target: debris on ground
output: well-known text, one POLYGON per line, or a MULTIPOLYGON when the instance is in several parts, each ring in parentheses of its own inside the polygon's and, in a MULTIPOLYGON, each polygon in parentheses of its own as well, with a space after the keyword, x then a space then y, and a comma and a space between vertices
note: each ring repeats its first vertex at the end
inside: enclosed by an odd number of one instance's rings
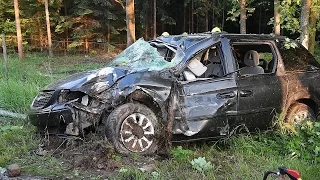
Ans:
POLYGON ((147 172, 150 173, 155 171, 156 169, 156 168, 155 164, 147 164, 149 165, 145 165, 138 169, 143 172, 147 172))
POLYGON ((7 167, 7 172, 6 170, 8 177, 15 177, 20 176, 21 172, 21 169, 19 165, 17 164, 12 164, 7 167))
POLYGON ((113 145, 102 136, 93 133, 89 133, 82 139, 71 136, 62 138, 58 136, 52 136, 44 138, 35 153, 40 156, 44 156, 49 155, 62 160, 64 165, 66 165, 69 172, 66 172, 66 174, 71 173, 75 170, 84 173, 97 173, 106 175, 105 179, 110 176, 114 176, 118 173, 120 169, 127 166, 142 167, 138 168, 143 172, 154 172, 156 168, 155 164, 155 160, 157 157, 144 156, 140 156, 136 154, 127 156, 124 156, 116 153, 113 145))

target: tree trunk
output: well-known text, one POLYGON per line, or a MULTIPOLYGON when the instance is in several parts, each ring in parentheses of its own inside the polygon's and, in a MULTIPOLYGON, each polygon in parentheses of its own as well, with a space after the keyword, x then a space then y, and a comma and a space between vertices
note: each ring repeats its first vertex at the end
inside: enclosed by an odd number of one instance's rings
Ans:
POLYGON ((279 0, 274 0, 274 32, 276 35, 280 35, 280 14, 279 10, 280 4, 279 0))
POLYGON ((309 19, 311 3, 311 0, 304 0, 302 6, 301 11, 300 24, 301 32, 300 36, 300 40, 303 46, 307 49, 308 49, 309 33, 309 28, 308 30, 309 23, 309 19))
POLYGON ((191 12, 190 14, 191 10, 190 5, 188 7, 188 27, 189 31, 187 32, 192 33, 191 30, 191 12))
POLYGON ((196 18, 196 23, 197 21, 196 26, 196 33, 200 32, 199 31, 199 17, 197 13, 196 18))
POLYGON ((194 7, 194 2, 195 1, 191 0, 192 1, 191 4, 191 33, 194 33, 194 17, 193 13, 194 7))
POLYGON ((144 32, 145 30, 144 34, 145 32, 145 38, 144 36, 145 40, 148 40, 149 38, 149 32, 148 28, 149 26, 148 21, 149 23, 148 18, 148 17, 146 14, 145 18, 144 22, 145 20, 144 24, 145 22, 145 27, 144 32))
MULTIPOLYGON (((316 9, 312 8, 311 7, 309 23, 310 23, 310 29, 308 30, 310 30, 309 34, 310 32, 309 39, 309 50, 313 55, 314 53, 315 47, 316 31, 316 26, 318 18, 318 15, 316 9)), ((313 8, 314 6, 317 2, 317 0, 313 0, 313 8)))
MULTIPOLYGON (((208 9, 206 9, 205 16, 205 31, 209 31, 209 20, 208 13, 208 9)), ((208 1, 206 1, 206 4, 208 8, 208 1)))
POLYGON ((45 9, 46 19, 47 33, 48 39, 48 43, 49 57, 52 57, 53 56, 52 49, 52 43, 51 34, 49 14, 49 10, 48 7, 49 9, 48 5, 49 7, 48 3, 49 5, 48 1, 50 0, 45 0, 45 9))
POLYGON ((126 15, 127 33, 127 47, 131 45, 131 44, 135 42, 135 21, 134 4, 134 0, 126 0, 126 15))
POLYGON ((215 0, 211 3, 213 3, 212 10, 212 24, 211 29, 214 28, 215 24, 215 8, 214 8, 216 0, 215 2, 215 0))
MULTIPOLYGON (((68 26, 65 31, 65 39, 66 37, 65 46, 65 55, 67 55, 67 54, 69 43, 68 28, 68 26)), ((65 6, 64 10, 65 16, 69 15, 67 13, 67 9, 65 6)))
POLYGON ((246 14, 246 0, 241 0, 240 5, 240 33, 242 34, 246 34, 246 17, 247 19, 246 14))
POLYGON ((223 30, 224 29, 225 19, 225 0, 222 1, 223 5, 222 16, 222 22, 221 29, 223 30))
POLYGON ((7 58, 8 60, 7 51, 5 39, 5 35, 6 34, 2 33, 2 47, 3 51, 4 65, 4 69, 6 78, 8 81, 8 67, 7 58))
MULTIPOLYGON (((187 12, 186 7, 184 4, 184 8, 183 17, 184 15, 183 20, 183 32, 186 32, 186 14, 187 12)), ((183 3, 184 3, 184 2, 183 1, 183 3)))
POLYGON ((260 6, 259 11, 259 20, 258 31, 260 35, 261 33, 261 28, 262 14, 262 9, 260 6))
POLYGON ((14 0, 14 5, 15 17, 16 25, 17 37, 18 49, 19 59, 22 60, 24 59, 23 47, 22 42, 22 38, 20 22, 20 18, 19 13, 20 15, 19 8, 19 4, 18 0, 14 0))
POLYGON ((155 39, 157 35, 156 32, 156 28, 157 30, 156 25, 157 24, 156 21, 157 11, 156 0, 154 0, 153 9, 154 13, 153 22, 153 38, 155 39))
POLYGON ((85 39, 85 50, 86 54, 89 54, 89 44, 87 36, 85 39))
POLYGON ((43 50, 43 36, 42 25, 40 19, 40 15, 39 13, 37 17, 37 21, 38 25, 37 23, 39 30, 39 38, 40 52, 44 51, 43 50))

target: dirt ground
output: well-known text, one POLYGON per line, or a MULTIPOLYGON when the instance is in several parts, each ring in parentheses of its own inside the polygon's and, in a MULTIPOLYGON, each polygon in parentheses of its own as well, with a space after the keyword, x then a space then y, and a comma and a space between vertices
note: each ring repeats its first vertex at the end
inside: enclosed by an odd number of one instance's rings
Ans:
MULTIPOLYGON (((55 157, 68 167, 66 174, 72 173, 76 168, 79 172, 83 172, 99 176, 102 178, 115 177, 118 173, 121 167, 132 166, 130 167, 142 168, 146 166, 151 166, 155 164, 155 160, 159 160, 163 158, 159 156, 140 156, 137 154, 133 154, 128 156, 124 156, 119 154, 115 152, 114 148, 103 136, 96 134, 88 134, 83 138, 75 137, 71 137, 52 135, 48 137, 44 137, 43 141, 39 147, 36 152, 39 156, 43 156, 50 155, 55 157)), ((66 179, 69 179, 68 176, 65 176, 66 179)))

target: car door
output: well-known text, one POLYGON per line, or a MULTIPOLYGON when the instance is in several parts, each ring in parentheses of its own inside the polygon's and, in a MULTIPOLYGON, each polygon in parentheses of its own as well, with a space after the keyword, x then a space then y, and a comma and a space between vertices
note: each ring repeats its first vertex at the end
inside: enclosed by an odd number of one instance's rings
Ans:
POLYGON ((233 77, 225 77, 216 79, 202 80, 180 84, 179 89, 180 93, 180 97, 181 106, 185 116, 188 126, 190 130, 198 133, 193 137, 207 137, 221 135, 228 135, 230 127, 230 122, 236 118, 235 114, 237 106, 237 92, 236 83, 233 77))
POLYGON ((280 113, 281 107, 282 98, 281 87, 281 82, 277 76, 273 75, 255 75, 251 76, 242 76, 238 78, 238 96, 239 100, 238 109, 238 120, 239 124, 244 123, 251 131, 257 128, 261 129, 265 129, 270 126, 273 119, 277 113, 280 113))
MULTIPOLYGON (((232 68, 223 68, 223 74, 226 75, 222 77, 202 78, 198 78, 193 81, 180 81, 177 88, 179 93, 178 100, 179 104, 178 105, 183 114, 183 118, 186 122, 189 129, 193 132, 192 138, 202 138, 223 135, 228 135, 230 128, 230 124, 236 119, 237 103, 237 88, 234 73, 227 75, 232 68)), ((221 64, 223 67, 234 66, 226 60, 230 60, 229 52, 223 52, 227 49, 230 50, 230 45, 226 43, 218 46, 218 50, 221 60, 221 64)))
MULTIPOLYGON (((265 129, 271 125, 272 120, 275 116, 275 115, 281 111, 282 99, 282 91, 280 78, 278 77, 276 72, 276 68, 273 68, 269 71, 265 70, 265 73, 261 74, 255 74, 243 75, 239 73, 237 80, 238 106, 238 124, 245 124, 250 130, 261 129, 265 129)), ((243 44, 245 46, 258 50, 263 48, 258 46, 264 46, 268 45, 272 54, 272 60, 268 63, 273 63, 272 67, 277 67, 277 55, 274 50, 272 44, 267 43, 263 42, 257 42, 249 45, 243 44)))

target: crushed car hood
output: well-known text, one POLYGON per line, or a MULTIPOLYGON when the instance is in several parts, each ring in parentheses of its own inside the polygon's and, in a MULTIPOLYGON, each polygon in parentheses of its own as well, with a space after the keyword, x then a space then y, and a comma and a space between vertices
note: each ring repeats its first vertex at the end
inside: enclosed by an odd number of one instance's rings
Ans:
POLYGON ((50 90, 62 89, 66 89, 75 90, 81 88, 84 92, 88 93, 91 89, 96 89, 96 91, 99 91, 99 89, 106 89, 106 88, 111 86, 119 79, 123 77, 128 74, 128 70, 119 68, 107 67, 100 69, 91 71, 78 73, 57 81, 51 84, 46 88, 50 90))

